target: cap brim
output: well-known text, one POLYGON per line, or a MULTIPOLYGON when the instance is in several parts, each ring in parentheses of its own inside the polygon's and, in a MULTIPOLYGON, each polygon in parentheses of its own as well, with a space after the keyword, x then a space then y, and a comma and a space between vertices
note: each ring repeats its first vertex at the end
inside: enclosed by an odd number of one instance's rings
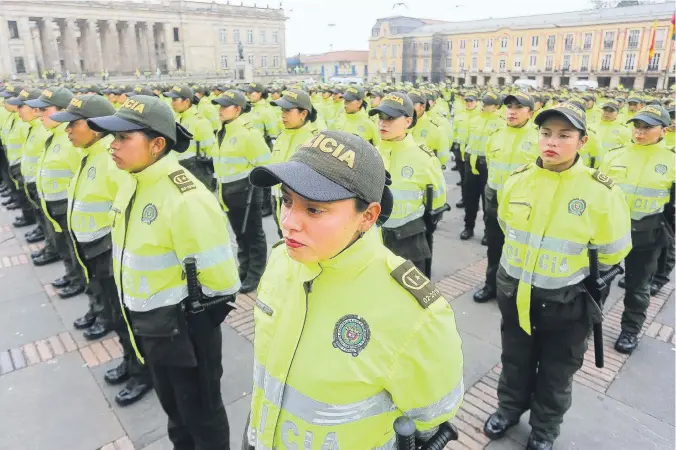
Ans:
POLYGON ((261 92, 263 91, 258 91, 250 86, 246 86, 242 88, 241 88, 243 92, 247 93, 256 92, 261 92))
POLYGON ((250 181, 254 186, 263 188, 270 187, 282 183, 298 194, 307 199, 314 201, 326 202, 337 201, 357 197, 354 193, 318 173, 308 165, 295 161, 286 162, 254 168, 249 177, 250 181))
POLYGON ((16 106, 20 106, 24 104, 25 102, 17 97, 12 97, 5 101, 6 104, 16 106))
POLYGON ((544 121, 551 117, 559 116, 564 118, 572 124, 575 129, 586 132, 586 127, 578 120, 570 114, 559 110, 554 109, 550 109, 542 112, 537 117, 534 122, 536 126, 541 126, 544 121))
POLYGON ((16 95, 12 93, 2 91, 4 92, 0 92, 0 97, 6 98, 15 97, 16 95))
POLYGON ((464 100, 465 102, 470 101, 477 101, 477 98, 473 97, 464 97, 464 100))
MULTIPOLYGON (((523 106, 533 106, 527 100, 521 99, 518 97, 514 95, 509 95, 504 98, 504 99, 502 103, 506 105, 508 102, 513 100, 523 106)), ((536 101, 534 100, 533 104, 536 101)))
POLYGON ((92 130, 102 132, 120 132, 140 130, 150 128, 144 125, 140 125, 130 121, 126 120, 114 115, 88 119, 87 124, 92 130))
POLYGON ((283 109, 301 108, 299 106, 287 100, 286 101, 283 97, 279 99, 271 102, 270 103, 271 105, 279 107, 283 109))
POLYGON ((45 108, 53 105, 49 103, 43 101, 39 99, 35 99, 33 100, 29 100, 23 103, 26 105, 32 108, 45 108))
POLYGON ((655 126, 659 125, 664 126, 666 126, 663 122, 650 116, 638 114, 628 121, 625 123, 629 123, 637 121, 642 121, 650 125, 655 126))
POLYGON ((344 101, 351 102, 349 101, 362 100, 362 98, 360 98, 354 94, 350 93, 346 93, 343 98, 344 98, 344 101))
POLYGON ((55 122, 70 122, 78 120, 87 119, 87 118, 81 115, 66 111, 63 111, 55 113, 48 117, 55 122))
POLYGON ((369 115, 372 116, 376 114, 382 113, 390 117, 395 118, 407 115, 403 111, 390 107, 386 105, 379 105, 378 107, 374 108, 369 111, 369 115))
POLYGON ((162 92, 162 95, 169 98, 173 98, 175 99, 180 97, 179 95, 173 92, 162 92))
POLYGON ((230 100, 223 98, 217 98, 213 100, 212 99, 212 104, 226 107, 231 106, 241 106, 230 100))
POLYGON ((601 109, 610 108, 614 110, 615 111, 619 111, 619 106, 617 105, 608 104, 604 104, 601 108, 601 109))

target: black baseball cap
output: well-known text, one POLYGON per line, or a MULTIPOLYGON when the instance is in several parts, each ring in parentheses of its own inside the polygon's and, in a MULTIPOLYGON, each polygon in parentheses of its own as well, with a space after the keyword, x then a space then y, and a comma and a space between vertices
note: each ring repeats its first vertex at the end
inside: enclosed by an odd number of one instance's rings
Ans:
POLYGON ((347 102, 358 100, 363 100, 365 93, 363 88, 358 86, 350 86, 345 89, 344 100, 347 102))
POLYGON ((247 93, 254 92, 259 92, 261 93, 265 91, 265 87, 262 83, 253 82, 246 84, 242 89, 243 91, 247 93))
POLYGON ((249 178, 252 184, 257 187, 269 187, 282 183, 298 194, 310 200, 324 202, 330 202, 353 198, 358 198, 368 203, 377 202, 381 204, 382 210, 379 220, 383 223, 391 213, 393 206, 393 197, 387 185, 391 183, 382 159, 375 147, 361 137, 350 133, 337 131, 321 131, 308 142, 301 146, 287 162, 253 168, 249 178))
POLYGON ((667 110, 661 106, 657 105, 649 105, 638 111, 634 117, 626 122, 627 123, 638 121, 642 121, 653 126, 667 126, 671 125, 671 119, 667 110))
POLYGON ((413 103, 408 95, 402 92, 393 92, 386 95, 382 98, 381 102, 377 107, 373 108, 368 112, 370 116, 381 113, 393 118, 397 118, 402 116, 415 117, 413 103))
POLYGON ((501 104, 501 100, 499 95, 491 92, 487 92, 482 98, 482 103, 485 105, 495 105, 500 106, 501 104))
POLYGON ((212 100, 212 104, 226 107, 231 106, 238 106, 242 108, 242 112, 245 113, 250 111, 251 107, 247 99, 243 93, 239 90, 235 89, 231 89, 226 91, 218 97, 212 100))
POLYGON ((95 131, 117 132, 151 130, 163 136, 170 141, 172 150, 182 153, 189 147, 192 136, 183 126, 175 122, 173 112, 166 103, 157 97, 138 95, 126 100, 116 112, 112 115, 88 119, 86 124, 95 131))
POLYGON ((529 93, 519 91, 513 94, 508 95, 504 98, 503 102, 506 106, 509 102, 515 101, 521 105, 528 107, 532 110, 534 109, 535 99, 529 93))
POLYGON ((609 108, 614 110, 615 111, 619 111, 620 107, 619 103, 615 100, 609 99, 611 100, 609 100, 602 104, 602 109, 609 108))
POLYGON ((40 89, 23 89, 17 97, 13 97, 6 100, 7 104, 16 106, 20 106, 24 105, 26 101, 30 100, 34 100, 40 97, 41 93, 40 89))
POLYGON ((569 102, 567 103, 560 103, 553 107, 540 113, 534 120, 535 125, 540 126, 549 118, 554 117, 562 117, 572 124, 573 126, 584 134, 586 134, 586 115, 584 110, 575 104, 569 102))
POLYGON ((314 109, 310 96, 302 90, 298 89, 289 89, 291 90, 284 91, 282 97, 274 101, 270 102, 271 105, 279 107, 283 109, 290 109, 297 108, 306 110, 311 113, 314 109))
POLYGON ((426 105, 427 101, 427 97, 425 93, 420 90, 412 90, 408 92, 408 96, 413 104, 419 104, 426 105))
POLYGON ((39 98, 34 100, 29 100, 25 102, 26 105, 33 108, 46 108, 50 106, 55 106, 62 109, 67 108, 74 95, 70 90, 64 87, 60 87, 58 88, 48 88, 43 90, 39 98))
POLYGON ((65 111, 57 112, 49 117, 56 122, 71 122, 77 120, 107 116, 115 114, 115 110, 108 100, 101 96, 94 94, 87 94, 73 98, 65 111))
POLYGON ((174 85, 169 91, 163 92, 164 96, 169 98, 176 99, 178 98, 194 100, 194 92, 190 87, 186 86, 174 85))
POLYGON ((127 96, 130 97, 137 95, 139 95, 156 96, 153 92, 149 87, 141 85, 136 85, 132 91, 126 93, 127 96))
POLYGON ((129 93, 131 90, 130 86, 122 84, 123 85, 119 85, 111 87, 111 93, 115 94, 116 95, 126 95, 128 91, 129 93))
POLYGON ((9 98, 13 97, 17 97, 23 89, 23 86, 19 85, 11 84, 7 83, 9 84, 6 84, 4 90, 0 92, 0 97, 9 98))
POLYGON ((634 95, 627 98, 627 103, 640 103, 638 104, 644 103, 644 100, 639 97, 634 95))
POLYGON ((464 95, 464 100, 465 102, 470 101, 477 101, 477 98, 476 94, 472 93, 469 93, 464 95))

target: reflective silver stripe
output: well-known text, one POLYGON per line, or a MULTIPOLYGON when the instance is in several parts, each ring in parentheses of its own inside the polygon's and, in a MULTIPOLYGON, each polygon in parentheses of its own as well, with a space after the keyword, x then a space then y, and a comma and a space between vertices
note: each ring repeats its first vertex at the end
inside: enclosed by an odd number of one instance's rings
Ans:
POLYGON ((71 170, 65 169, 43 169, 39 172, 42 177, 55 178, 72 178, 74 174, 71 170))
POLYGON ((212 138, 201 141, 199 141, 201 146, 212 146, 215 142, 215 138, 212 137, 212 138))
POLYGON ((342 425, 397 410, 388 391, 383 391, 369 398, 349 404, 330 404, 315 400, 298 391, 292 387, 283 383, 268 373, 258 361, 254 361, 254 385, 263 391, 265 398, 271 403, 310 424, 324 426, 342 425))
POLYGON ((251 170, 247 170, 247 171, 232 175, 224 176, 220 176, 218 177, 218 181, 223 184, 241 180, 248 177, 251 170))
POLYGON ((464 391, 464 384, 462 378, 459 383, 448 393, 438 401, 428 406, 411 409, 404 412, 405 415, 417 421, 425 422, 429 422, 443 415, 451 413, 460 405, 464 391))
POLYGON ((383 224, 383 228, 396 228, 404 225, 423 216, 424 212, 424 207, 421 206, 417 211, 405 217, 399 218, 390 218, 383 224))
POLYGON ((250 161, 247 158, 243 157, 232 157, 222 156, 218 156, 213 158, 214 163, 217 164, 246 164, 250 161))
POLYGON ((492 180, 488 180, 488 182, 487 183, 490 188, 495 190, 498 191, 502 190, 504 188, 504 184, 493 182, 492 180))
POLYGON ((229 288, 222 290, 214 290, 209 288, 205 286, 202 286, 202 292, 205 296, 209 297, 213 297, 231 295, 236 293, 241 289, 241 284, 238 279, 235 284, 229 288))
POLYGON ((4 146, 6 150, 10 150, 19 149, 22 147, 22 144, 5 144, 5 146, 4 146))
POLYGON ((271 159, 271 155, 269 153, 257 158, 250 162, 254 165, 261 165, 266 163, 271 159))
POLYGON ((40 196, 46 201, 56 201, 65 200, 68 198, 68 194, 67 190, 65 190, 60 192, 54 193, 44 193, 40 196))
POLYGON ((662 198, 669 197, 669 191, 664 189, 650 188, 639 187, 634 185, 626 184, 617 184, 625 193, 630 194, 643 196, 657 198, 662 198))
POLYGON ((167 306, 175 305, 188 296, 188 290, 187 285, 182 285, 163 290, 155 293, 146 298, 139 298, 133 297, 127 294, 124 294, 124 304, 132 311, 139 312, 143 312, 167 306))
POLYGON ((33 164, 37 164, 39 161, 39 157, 25 156, 22 157, 22 162, 24 163, 33 164))
POLYGON ((538 288, 547 289, 558 289, 578 284, 589 275, 589 268, 585 267, 570 275, 565 277, 553 277, 531 272, 519 267, 515 267, 510 264, 503 254, 500 261, 501 266, 505 269, 506 273, 513 278, 518 279, 538 288))
POLYGON ((423 192, 419 190, 414 191, 408 190, 392 189, 391 192, 393 196, 395 201, 400 200, 408 201, 413 200, 419 200, 423 199, 423 192))
POLYGON ((125 249, 122 265, 129 269, 140 271, 154 271, 166 269, 181 265, 175 252, 171 251, 163 254, 149 256, 147 255, 136 255, 125 249))
POLYGON ((189 149, 185 151, 187 152, 177 154, 177 159, 180 161, 189 159, 197 157, 194 151, 192 152, 188 151, 191 149, 189 149))
POLYGON ((75 200, 73 203, 73 211, 76 211, 84 213, 105 213, 110 211, 112 207, 113 202, 86 202, 75 200))
POLYGON ((626 248, 631 242, 631 233, 628 233, 619 239, 611 243, 600 245, 598 247, 599 253, 608 255, 616 253, 626 248))
POLYGON ((36 176, 24 176, 24 182, 27 183, 35 183, 36 181, 36 176))
POLYGON ((535 249, 540 249, 555 252, 562 254, 575 256, 579 255, 587 248, 587 244, 581 244, 562 239, 550 237, 544 237, 519 230, 506 226, 505 237, 520 244, 524 244, 535 249))
POLYGON ((20 158, 10 161, 9 164, 11 166, 15 166, 21 164, 21 157, 18 157, 20 158))
POLYGON ((218 246, 202 252, 187 256, 194 257, 197 261, 197 268, 203 270, 212 267, 229 260, 233 257, 230 245, 226 245, 218 246))
POLYGON ((75 237, 78 242, 86 243, 95 241, 111 233, 111 227, 105 227, 93 232, 81 232, 73 231, 75 237))
POLYGON ((489 165, 489 169, 499 170, 504 171, 511 171, 515 170, 524 165, 525 164, 518 164, 498 162, 490 161, 489 165))
POLYGON ((647 217, 662 213, 664 209, 664 205, 657 210, 649 212, 631 212, 630 218, 633 220, 640 220, 646 217, 647 217))

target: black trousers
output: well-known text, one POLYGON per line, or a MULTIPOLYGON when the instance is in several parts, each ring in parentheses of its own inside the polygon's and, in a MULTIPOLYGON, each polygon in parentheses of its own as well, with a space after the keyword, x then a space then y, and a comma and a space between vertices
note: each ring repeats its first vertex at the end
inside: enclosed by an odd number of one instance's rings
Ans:
POLYGON ((221 395, 220 382, 223 372, 221 359, 222 355, 222 337, 220 327, 215 326, 206 338, 193 342, 194 346, 204 346, 206 359, 198 362, 202 368, 193 367, 189 368, 172 366, 148 362, 152 381, 158 398, 168 418, 168 435, 176 450, 229 450, 229 423, 221 395), (199 370, 208 370, 211 382, 206 386, 201 383, 199 370), (206 394, 211 400, 211 405, 205 405, 203 399, 206 394), (208 388, 208 392, 202 391, 208 388))
MULTIPOLYGON (((463 161, 459 143, 454 143, 451 148, 451 150, 455 158, 455 167, 459 173, 461 185, 464 183, 465 177, 464 161, 463 161)), ((461 194, 462 196, 462 189, 461 194)))
POLYGON ((485 202, 484 191, 487 181, 488 171, 485 158, 479 156, 476 165, 478 175, 472 173, 470 161, 470 155, 466 155, 466 160, 464 161, 465 179, 462 184, 463 200, 465 204, 465 216, 464 220, 466 229, 474 229, 480 201, 483 210, 485 210, 484 203, 485 202))
POLYGON ((558 437, 564 414, 571 407, 573 376, 582 365, 591 327, 587 311, 587 301, 582 293, 567 303, 544 302, 533 297, 531 301, 531 314, 532 334, 528 335, 519 325, 516 303, 516 293, 510 295, 498 289, 497 300, 502 316, 501 332, 502 348, 501 361, 503 366, 498 385, 499 412, 506 418, 517 420, 525 410, 531 409, 530 422, 534 435, 551 441, 558 437))
POLYGON ((643 247, 633 248, 625 259, 625 283, 624 310, 622 315, 621 326, 622 330, 635 334, 639 333, 646 318, 646 313, 647 309, 650 304, 650 284, 658 266, 658 260, 663 247, 657 245, 652 247, 643 247))
MULTIPOLYGON (((76 259, 75 254, 73 241, 67 233, 68 228, 66 215, 52 215, 52 217, 58 224, 63 231, 57 233, 50 220, 46 219, 45 222, 48 228, 47 233, 48 233, 56 251, 63 261, 66 271, 64 278, 68 280, 73 285, 84 285, 85 281, 82 269, 76 259)), ((50 208, 48 201, 47 207, 50 208)))
POLYGON ((504 245, 505 237, 503 232, 499 225, 497 216, 487 208, 484 212, 485 235, 487 239, 487 260, 486 277, 485 286, 495 291, 496 289, 496 278, 497 272, 500 266, 501 253, 504 245))
POLYGON ((24 179, 21 173, 21 164, 17 164, 10 167, 10 171, 12 178, 16 181, 16 185, 12 182, 10 189, 15 190, 15 198, 19 205, 23 215, 23 217, 30 221, 34 221, 35 219, 34 209, 29 200, 24 189, 24 179))
POLYGON ((224 194, 223 202, 228 206, 228 218, 235 234, 238 250, 237 254, 239 265, 239 275, 242 282, 246 279, 256 282, 260 279, 264 271, 267 258, 267 249, 266 238, 262 223, 262 211, 263 193, 261 189, 255 188, 253 193, 245 230, 242 232, 246 210, 246 206, 242 206, 242 202, 232 201, 224 194))

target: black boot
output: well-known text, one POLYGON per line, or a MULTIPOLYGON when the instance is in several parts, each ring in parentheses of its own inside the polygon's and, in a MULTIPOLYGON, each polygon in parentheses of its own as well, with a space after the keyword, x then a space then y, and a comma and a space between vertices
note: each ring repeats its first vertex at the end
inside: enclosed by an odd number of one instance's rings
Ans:
POLYGON ((121 390, 115 397, 116 403, 121 406, 128 406, 140 400, 148 392, 153 388, 149 381, 142 381, 135 377, 132 377, 128 382, 124 389, 121 390))
POLYGON ((101 338, 105 336, 111 332, 110 328, 100 323, 94 323, 92 326, 83 331, 83 336, 88 340, 96 340, 101 338))
POLYGON ((13 201, 7 205, 6 204, 6 209, 9 210, 15 210, 20 209, 20 206, 18 202, 13 201))
POLYGON ((55 253, 51 253, 43 252, 38 256, 33 258, 33 262, 35 266, 43 266, 60 260, 59 254, 55 253))
POLYGON ((621 331, 621 332, 615 344, 614 348, 620 353, 626 354, 630 354, 634 351, 637 346, 639 342, 637 334, 625 331, 621 331))
POLYGON ((464 208, 465 204, 464 206, 464 202, 465 201, 461 200, 460 201, 456 203, 456 207, 459 208, 464 208))
POLYGON ((18 217, 13 221, 12 225, 17 228, 34 225, 37 221, 33 218, 34 219, 29 219, 22 215, 18 217))
POLYGON ((35 232, 30 234, 25 237, 28 244, 29 243, 36 243, 45 240, 45 235, 39 230, 35 232))
POLYGON ((10 196, 1 202, 0 203, 1 204, 4 206, 6 206, 10 204, 11 203, 15 202, 15 198, 12 196, 10 196))
POLYGON ((128 369, 128 363, 125 359, 121 364, 114 368, 107 371, 104 375, 104 379, 107 384, 112 385, 117 385, 126 382, 130 377, 128 369))
POLYGON ((60 289, 64 288, 70 284, 70 281, 65 278, 66 277, 62 277, 54 280, 51 284, 54 288, 59 289, 60 289))
POLYGON ((461 234, 460 235, 460 239, 463 240, 468 240, 474 236, 474 231, 471 229, 465 228, 461 234))
POLYGON ((83 293, 85 289, 83 285, 78 285, 70 284, 56 292, 60 298, 65 299, 73 297, 83 293))
POLYGON ((484 246, 488 246, 488 240, 486 236, 483 236, 481 240, 481 245, 484 246))
POLYGON ((621 277, 618 282, 618 286, 621 288, 625 289, 626 288, 625 277, 621 277))
POLYGON ((478 303, 484 303, 496 298, 496 290, 488 285, 484 285, 480 290, 476 291, 473 295, 473 300, 478 303))
POLYGON ((518 419, 514 420, 511 420, 504 417, 497 411, 489 416, 484 425, 484 429, 483 430, 487 437, 488 437, 492 440, 502 438, 509 428, 510 428, 518 423, 518 419))
POLYGON ((532 432, 526 446, 526 450, 553 450, 553 441, 545 438, 535 436, 532 432))
POLYGON ((651 296, 655 296, 658 292, 659 293, 663 286, 663 284, 662 283, 653 281, 650 285, 650 294, 651 296))
POLYGON ((94 323, 96 319, 96 315, 89 311, 82 317, 76 319, 73 323, 74 329, 82 330, 90 328, 94 323))

